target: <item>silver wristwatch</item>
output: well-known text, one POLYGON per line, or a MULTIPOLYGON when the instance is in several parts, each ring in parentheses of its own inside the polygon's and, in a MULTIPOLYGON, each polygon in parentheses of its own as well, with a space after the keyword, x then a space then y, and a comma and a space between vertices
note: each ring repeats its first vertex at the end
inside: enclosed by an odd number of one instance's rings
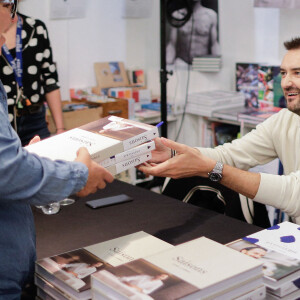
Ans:
POLYGON ((223 168, 223 163, 221 162, 217 162, 213 170, 209 173, 208 174, 210 180, 214 182, 218 182, 222 179, 223 175, 222 176, 223 168))

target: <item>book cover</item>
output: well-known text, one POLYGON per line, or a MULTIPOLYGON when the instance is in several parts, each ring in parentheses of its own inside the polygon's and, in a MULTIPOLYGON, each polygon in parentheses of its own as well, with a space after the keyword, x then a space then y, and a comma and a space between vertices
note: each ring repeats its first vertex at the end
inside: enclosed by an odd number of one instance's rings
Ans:
POLYGON ((173 247, 173 246, 147 233, 142 231, 93 245, 70 251, 36 261, 36 273, 58 289, 69 295, 83 299, 91 299, 90 282, 91 275, 96 272, 109 266, 118 266, 136 259, 162 251, 173 247))
POLYGON ((236 90, 241 92, 244 94, 245 98, 245 107, 254 107, 258 108, 259 107, 258 96, 258 72, 259 64, 255 63, 242 63, 238 62, 237 64, 236 62, 236 90))
POLYGON ((135 121, 117 117, 115 116, 108 116, 79 127, 43 140, 37 143, 25 147, 28 151, 53 160, 60 159, 62 160, 73 161, 76 157, 77 150, 81 147, 86 147, 94 161, 99 162, 118 153, 125 151, 155 138, 159 136, 157 127, 135 121))
POLYGON ((150 141, 140 145, 128 150, 117 154, 100 162, 100 163, 103 167, 107 167, 126 160, 136 157, 147 152, 151 152, 155 149, 155 145, 154 141, 150 141))
MULTIPOLYGON (((202 237, 167 250, 123 265, 115 268, 111 268, 98 272, 92 276, 92 289, 96 289, 100 290, 109 297, 116 297, 121 294, 127 300, 134 295, 134 299, 186 299, 203 299, 206 297, 221 297, 244 284, 257 280, 262 277, 262 264, 254 259, 245 256, 225 246, 204 237, 202 237)), ((261 281, 256 284, 261 285, 261 281)))
POLYGON ((143 69, 137 69, 135 70, 129 70, 128 72, 130 84, 134 86, 141 87, 142 87, 146 85, 145 78, 145 74, 143 69))
POLYGON ((254 244, 276 251, 280 253, 294 258, 300 260, 300 225, 286 221, 255 233, 243 238, 243 240, 247 241, 254 244))
POLYGON ((151 159, 152 158, 152 154, 151 152, 147 152, 147 153, 136 156, 124 161, 119 162, 113 165, 106 167, 107 170, 113 175, 115 175, 134 167, 139 165, 151 159))
MULTIPOLYGON (((267 287, 273 290, 284 288, 285 284, 290 283, 300 277, 300 261, 292 257, 283 254, 273 250, 257 245, 255 245, 245 240, 242 239, 231 243, 230 242, 227 246, 238 251, 256 259, 262 262, 263 264, 264 282, 267 287)), ((279 290, 278 293, 282 293, 279 290)))

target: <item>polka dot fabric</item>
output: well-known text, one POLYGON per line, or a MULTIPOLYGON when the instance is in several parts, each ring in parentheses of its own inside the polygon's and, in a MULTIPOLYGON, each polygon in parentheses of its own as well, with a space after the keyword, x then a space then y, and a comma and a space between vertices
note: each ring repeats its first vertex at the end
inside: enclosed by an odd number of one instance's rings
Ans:
MULTIPOLYGON (((38 105, 42 105, 45 100, 45 93, 48 93, 59 88, 58 83, 58 77, 56 68, 53 62, 51 45, 48 36, 47 28, 43 22, 20 14, 23 21, 22 37, 23 49, 23 81, 24 95, 30 100, 32 104, 38 105)), ((16 104, 17 86, 12 68, 2 54, 0 58, 0 77, 2 81, 8 97, 8 107, 9 117, 11 121, 13 120, 14 108, 16 104)), ((15 57, 15 49, 10 49, 12 56, 15 57)))

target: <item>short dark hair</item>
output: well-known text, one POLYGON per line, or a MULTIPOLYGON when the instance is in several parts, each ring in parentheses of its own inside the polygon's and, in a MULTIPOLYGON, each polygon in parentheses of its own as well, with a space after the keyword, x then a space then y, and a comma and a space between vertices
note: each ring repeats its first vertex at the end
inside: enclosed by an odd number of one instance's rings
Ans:
POLYGON ((288 50, 299 49, 300 47, 300 37, 295 37, 297 38, 292 38, 291 40, 284 42, 284 45, 287 51, 288 50))

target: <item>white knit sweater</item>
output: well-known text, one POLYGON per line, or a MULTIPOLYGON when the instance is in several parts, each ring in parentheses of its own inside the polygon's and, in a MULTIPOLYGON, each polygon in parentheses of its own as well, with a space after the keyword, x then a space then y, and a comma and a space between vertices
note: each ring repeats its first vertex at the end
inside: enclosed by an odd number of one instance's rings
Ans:
POLYGON ((300 225, 300 117, 286 109, 282 109, 281 111, 260 124, 252 131, 240 139, 235 140, 231 143, 224 144, 213 149, 207 148, 198 148, 205 155, 229 165, 245 170, 260 164, 265 164, 278 157, 282 162, 284 169, 284 176, 275 175, 262 173, 259 188, 254 200, 258 202, 276 207, 284 211, 289 215, 296 218, 296 222, 300 225))

